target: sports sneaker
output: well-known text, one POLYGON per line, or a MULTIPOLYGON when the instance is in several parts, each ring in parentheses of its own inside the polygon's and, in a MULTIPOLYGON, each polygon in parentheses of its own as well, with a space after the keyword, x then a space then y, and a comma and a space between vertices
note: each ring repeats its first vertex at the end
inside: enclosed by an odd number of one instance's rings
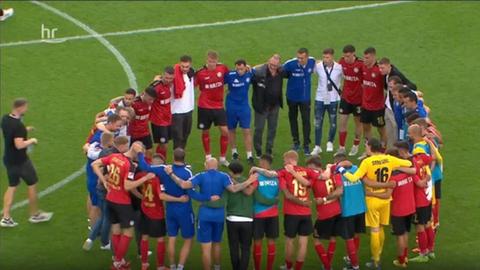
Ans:
POLYGON ((82 250, 89 251, 90 251, 93 245, 93 241, 91 239, 87 238, 84 243, 82 247, 84 249, 82 250))
POLYGON ((409 262, 412 262, 425 263, 429 261, 429 257, 427 255, 423 255, 421 254, 416 257, 409 259, 409 262))
POLYGON ((429 259, 435 259, 436 257, 434 252, 432 251, 433 252, 429 252, 427 255, 429 259))
POLYGON ((306 156, 310 156, 310 151, 309 146, 304 146, 304 155, 306 156))
POLYGON ((52 217, 53 216, 53 212, 41 212, 41 211, 34 215, 29 218, 29 222, 34 223, 40 223, 49 221, 52 217))
POLYGON ((9 9, 4 9, 3 12, 4 13, 1 17, 0 15, 0 21, 4 21, 10 17, 14 15, 14 9, 12 8, 7 8, 9 9))
POLYGON ((105 251, 111 250, 111 246, 110 243, 106 245, 101 245, 100 248, 100 250, 107 250, 105 251))
POLYGON ((400 268, 407 268, 407 264, 406 262, 402 263, 398 262, 400 261, 396 259, 393 261, 393 265, 400 268))
POLYGON ((293 268, 293 267, 289 269, 288 269, 286 265, 284 265, 286 264, 282 265, 278 268, 281 270, 292 270, 293 268))
POLYGON ((335 152, 335 156, 337 154, 345 154, 346 152, 346 151, 345 147, 341 146, 340 145, 336 153, 335 152))
POLYGON ((348 155, 350 156, 354 156, 358 154, 359 148, 359 146, 357 145, 353 145, 348 155))
POLYGON ((322 148, 320 146, 316 145, 310 154, 311 155, 318 155, 316 156, 320 155, 321 152, 322 154, 322 148))
POLYGON ((255 164, 254 158, 252 156, 247 159, 247 163, 251 166, 254 166, 255 164))
POLYGON ((299 151, 300 147, 300 145, 296 143, 292 146, 292 150, 293 150, 297 152, 299 151))
POLYGON ((18 225, 18 223, 16 223, 11 217, 9 218, 2 218, 0 222, 0 226, 3 227, 10 228, 14 227, 18 225))
POLYGON ((327 152, 333 152, 334 150, 333 142, 327 142, 326 151, 327 152))
POLYGON ((238 160, 239 159, 239 155, 238 152, 234 152, 233 154, 232 152, 232 159, 234 160, 238 160))
POLYGON ((230 163, 227 161, 225 157, 220 157, 219 161, 220 165, 222 165, 226 167, 228 167, 230 163))
POLYGON ((379 270, 381 270, 381 266, 379 261, 372 261, 374 260, 370 261, 365 264, 367 268, 379 270))

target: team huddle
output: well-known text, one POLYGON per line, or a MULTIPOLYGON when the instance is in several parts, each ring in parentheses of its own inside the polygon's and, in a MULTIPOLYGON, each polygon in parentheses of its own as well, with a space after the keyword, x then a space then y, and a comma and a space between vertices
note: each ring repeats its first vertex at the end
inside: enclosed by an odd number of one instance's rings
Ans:
POLYGON ((182 56, 177 64, 165 68, 141 94, 129 88, 122 97, 112 99, 108 109, 96 115, 95 124, 83 148, 87 156, 87 208, 91 230, 82 248, 90 250, 96 238, 100 238, 101 248, 113 252, 112 269, 131 269, 126 257, 131 241, 134 237, 143 269, 149 269, 149 238, 157 239, 157 269, 184 269, 195 237, 201 245, 203 269, 220 269, 221 245, 225 223, 230 251, 231 269, 248 269, 252 254, 255 270, 261 270, 264 240, 267 244, 266 270, 272 269, 277 255, 277 240, 280 236, 279 214, 283 214, 283 229, 285 240, 284 269, 301 270, 306 259, 309 238, 313 236, 315 250, 324 269, 331 269, 338 237, 346 242, 345 269, 360 269, 360 237, 369 226, 371 258, 365 263, 368 268, 380 269, 386 226, 392 225, 391 230, 397 239, 397 257, 392 264, 403 269, 410 262, 427 262, 435 258, 434 248, 439 219, 443 162, 440 149, 443 144, 441 135, 429 117, 430 109, 425 105, 422 93, 386 57, 377 62, 375 48, 366 48, 363 59, 358 58, 352 45, 343 47, 343 57, 336 63, 333 48, 324 49, 321 61, 311 57, 307 49, 298 49, 297 57, 281 64, 280 56, 275 54, 264 64, 250 67, 244 59, 237 60, 233 70, 220 63, 218 54, 212 50, 208 52, 205 66, 195 72, 191 56, 182 56), (272 166, 279 110, 283 107, 283 80, 287 80, 286 97, 293 147, 283 154, 283 167, 276 171, 272 166), (195 87, 199 90, 197 106, 197 122, 205 155, 204 170, 194 175, 187 163, 189 137, 195 105, 195 87), (325 152, 333 152, 339 114, 339 145, 331 164, 322 165, 322 128, 325 111, 329 116, 330 128, 325 152), (318 74, 314 114, 315 144, 310 152, 311 77, 318 74), (220 153, 216 159, 210 149, 210 129, 213 124, 220 129, 220 153), (419 255, 408 259, 408 240, 411 224, 415 225, 418 246, 414 250, 419 255), (238 126, 242 129, 246 159, 250 169, 244 168, 237 145, 236 130, 238 126), (347 126, 350 113, 354 118, 355 129, 352 149, 346 151, 347 126), (358 167, 348 158, 357 155, 362 138, 365 142, 365 150, 358 167), (177 260, 175 242, 180 232, 183 243, 177 260), (305 164, 298 164, 301 147, 307 159, 305 164), (303 141, 300 140, 298 120, 299 111, 302 122, 303 141), (194 213, 192 199, 200 203, 198 213, 194 213), (380 140, 372 137, 372 126, 377 128, 380 140), (267 129, 266 144, 262 141, 265 125, 267 129), (229 145, 231 150, 231 161, 226 160, 229 145), (253 136, 251 130, 251 118, 255 120, 253 136), (250 85, 252 90, 251 110, 249 100, 250 85), (169 148, 172 162, 167 164, 169 148), (224 166, 229 172, 220 171, 219 166, 224 166))

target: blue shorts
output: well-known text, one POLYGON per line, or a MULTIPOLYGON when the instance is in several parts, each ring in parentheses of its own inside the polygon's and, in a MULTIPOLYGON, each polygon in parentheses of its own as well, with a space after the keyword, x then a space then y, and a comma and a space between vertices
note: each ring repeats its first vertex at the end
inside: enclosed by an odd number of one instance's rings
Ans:
POLYGON ((193 237, 195 233, 194 223, 195 221, 193 212, 186 213, 182 211, 168 211, 167 209, 166 222, 167 235, 170 237, 175 237, 178 235, 178 231, 181 230, 181 236, 185 239, 189 239, 193 237))
POLYGON ((242 129, 249 129, 251 124, 251 110, 248 106, 240 107, 235 107, 231 106, 234 108, 228 107, 226 112, 227 116, 227 125, 229 130, 231 130, 236 129, 239 124, 242 129))
POLYGON ((220 222, 204 221, 199 220, 198 222, 197 241, 201 243, 212 243, 210 242, 218 243, 222 241, 222 237, 224 228, 224 221, 220 222))
POLYGON ((97 206, 99 205, 98 201, 97 186, 98 181, 98 177, 93 171, 89 165, 87 164, 86 174, 87 178, 87 190, 89 194, 90 199, 93 206, 97 206))

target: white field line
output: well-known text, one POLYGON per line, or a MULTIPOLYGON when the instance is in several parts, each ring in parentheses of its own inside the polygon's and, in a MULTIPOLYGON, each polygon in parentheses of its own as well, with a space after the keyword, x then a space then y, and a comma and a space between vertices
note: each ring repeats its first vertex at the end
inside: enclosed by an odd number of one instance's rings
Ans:
MULTIPOLYGON (((33 1, 32 2, 74 23, 89 33, 90 35, 73 36, 61 38, 57 41, 61 42, 63 41, 78 40, 96 38, 111 51, 115 55, 127 74, 131 87, 137 90, 135 77, 129 64, 116 48, 103 37, 114 36, 119 36, 146 33, 201 28, 256 22, 267 21, 286 18, 307 16, 355 10, 366 9, 399 4, 411 2, 409 1, 396 1, 339 8, 320 10, 271 16, 224 21, 218 22, 176 26, 141 29, 128 31, 112 32, 101 34, 96 32, 88 26, 67 14, 44 3, 33 1), (130 78, 133 78, 133 86, 130 78)), ((83 165, 81 168, 65 178, 54 184, 39 192, 38 197, 41 198, 61 188, 74 180, 85 172, 85 168, 83 165)), ((22 41, 6 43, 0 43, 0 47, 9 47, 34 44, 43 43, 47 41, 41 39, 39 40, 22 41)), ((13 210, 24 206, 28 204, 28 200, 24 200, 14 204, 11 209, 13 210)), ((49 41, 55 43, 55 39, 49 41)))
POLYGON ((329 9, 286 14, 267 16, 263 17, 249 18, 235 20, 219 21, 210 23, 206 23, 183 25, 163 27, 149 28, 125 31, 111 32, 100 34, 95 32, 95 34, 71 36, 60 38, 47 40, 43 39, 20 41, 4 43, 0 43, 0 47, 10 47, 35 44, 44 43, 59 43, 67 41, 88 39, 101 37, 120 36, 157 32, 164 32, 178 30, 201 28, 249 23, 275 20, 287 18, 309 16, 323 14, 356 10, 375 8, 385 6, 402 4, 412 2, 410 1, 389 1, 391 2, 386 2, 362 5, 329 9))

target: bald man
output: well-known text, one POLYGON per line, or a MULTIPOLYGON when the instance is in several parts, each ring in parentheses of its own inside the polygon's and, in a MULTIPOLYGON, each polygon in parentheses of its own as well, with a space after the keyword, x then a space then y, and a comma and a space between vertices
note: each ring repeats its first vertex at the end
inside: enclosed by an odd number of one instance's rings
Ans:
POLYGON ((281 59, 278 54, 274 54, 268 61, 267 63, 259 65, 253 68, 253 73, 252 84, 253 88, 252 99, 252 106, 255 112, 254 119, 254 125, 255 127, 253 140, 257 158, 261 156, 263 152, 262 149, 263 146, 262 141, 265 124, 268 124, 267 139, 265 153, 271 155, 273 154, 273 148, 278 121, 279 109, 283 107, 282 90, 283 84, 281 59))

